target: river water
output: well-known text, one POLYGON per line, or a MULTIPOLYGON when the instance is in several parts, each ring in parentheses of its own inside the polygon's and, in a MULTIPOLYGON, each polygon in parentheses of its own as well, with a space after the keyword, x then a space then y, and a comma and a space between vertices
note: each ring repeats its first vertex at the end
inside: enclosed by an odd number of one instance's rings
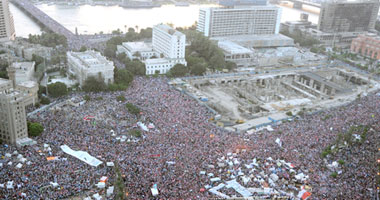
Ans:
MULTIPOLYGON (((173 5, 164 5, 158 8, 146 9, 129 9, 116 6, 93 6, 89 5, 75 6, 39 4, 37 7, 74 33, 77 27, 79 34, 92 34, 101 32, 109 33, 113 30, 119 29, 124 32, 126 30, 131 27, 140 29, 152 26, 159 23, 170 23, 176 26, 183 27, 191 26, 198 18, 199 8, 204 7, 211 7, 216 5, 191 5, 187 7, 177 7, 173 5)), ((14 17, 16 35, 20 37, 26 37, 30 34, 41 34, 40 27, 19 9, 10 3, 10 9, 14 17)), ((298 20, 301 13, 307 12, 287 7, 286 6, 282 6, 282 13, 281 22, 298 20)), ((310 8, 313 13, 309 13, 309 20, 316 24, 318 20, 317 9, 310 8)))

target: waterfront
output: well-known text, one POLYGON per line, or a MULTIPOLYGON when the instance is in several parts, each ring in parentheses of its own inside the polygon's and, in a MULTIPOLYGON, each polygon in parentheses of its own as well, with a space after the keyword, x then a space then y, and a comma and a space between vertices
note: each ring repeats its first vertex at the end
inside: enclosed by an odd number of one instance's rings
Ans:
MULTIPOLYGON (((187 7, 177 7, 173 5, 164 5, 161 7, 149 9, 128 9, 116 6, 95 6, 85 5, 79 6, 57 5, 40 4, 36 6, 68 29, 74 33, 77 27, 79 34, 92 34, 102 32, 109 33, 113 30, 119 29, 124 32, 126 30, 131 27, 140 29, 152 26, 159 23, 171 23, 177 26, 184 27, 191 26, 198 18, 199 8, 204 7, 209 7, 216 6, 211 4, 205 5, 191 5, 187 7)), ((29 33, 33 34, 37 34, 41 32, 37 24, 15 6, 10 4, 11 11, 14 17, 16 32, 17 36, 23 37, 27 37, 29 33)), ((304 11, 282 6, 282 13, 281 22, 298 20, 301 13, 306 12, 304 11)), ((316 24, 318 20, 318 15, 314 13, 309 13, 309 20, 316 24)))

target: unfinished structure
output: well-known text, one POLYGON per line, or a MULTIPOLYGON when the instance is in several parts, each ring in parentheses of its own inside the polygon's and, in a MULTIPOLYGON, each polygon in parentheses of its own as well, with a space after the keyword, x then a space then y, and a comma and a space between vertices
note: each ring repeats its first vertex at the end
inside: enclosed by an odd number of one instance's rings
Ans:
POLYGON ((184 88, 195 96, 203 101, 220 114, 221 118, 218 124, 225 126, 230 126, 235 130, 241 131, 266 125, 286 118, 301 111, 311 111, 320 109, 325 107, 338 105, 344 102, 356 98, 358 94, 365 93, 379 84, 365 76, 339 68, 325 70, 319 70, 295 72, 285 72, 274 74, 262 74, 233 76, 228 76, 213 78, 205 78, 188 80, 188 84, 185 84, 184 88))

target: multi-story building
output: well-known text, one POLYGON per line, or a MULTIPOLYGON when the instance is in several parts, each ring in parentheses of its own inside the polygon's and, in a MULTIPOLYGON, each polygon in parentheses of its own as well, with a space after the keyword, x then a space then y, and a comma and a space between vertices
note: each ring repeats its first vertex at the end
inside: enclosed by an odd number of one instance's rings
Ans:
POLYGON ((14 40, 16 35, 15 34, 15 30, 13 17, 11 13, 10 14, 9 4, 8 0, 1 0, 0 7, 0 42, 6 42, 4 41, 14 40))
POLYGON ((8 76, 13 88, 26 94, 26 96, 24 102, 25 106, 29 106, 33 105, 34 106, 38 101, 38 91, 39 87, 37 82, 33 81, 34 79, 33 75, 34 73, 34 68, 35 62, 14 62, 11 66, 7 68, 8 76))
POLYGON ((27 128, 26 115, 24 101, 27 95, 20 91, 13 89, 11 81, 6 79, 0 79, 0 89, 1 87, 0 94, 0 139, 5 142, 14 144, 19 143, 24 140, 28 136, 27 132, 27 128))
POLYGON ((156 54, 158 58, 145 59, 146 73, 148 75, 157 73, 162 74, 167 73, 174 65, 179 64, 187 65, 185 58, 185 50, 186 36, 182 33, 178 31, 167 25, 159 24, 153 27, 152 43, 153 49, 156 54))
POLYGON ((197 30, 203 33, 205 36, 213 38, 214 37, 220 37, 240 35, 264 35, 277 34, 279 33, 281 13, 281 8, 271 5, 265 6, 252 6, 242 7, 236 6, 232 7, 210 8, 201 8, 199 12, 199 18, 197 26, 197 30))
POLYGON ((106 84, 114 82, 114 63, 108 60, 98 52, 90 50, 83 52, 67 52, 68 68, 68 72, 76 77, 81 87, 87 78, 91 76, 96 77, 100 74, 104 80, 106 84))
POLYGON ((161 55, 161 53, 164 57, 169 59, 176 63, 186 64, 185 63, 185 50, 186 36, 182 33, 165 24, 159 24, 155 26, 154 25, 153 30, 152 43, 154 51, 155 51, 161 55))
POLYGON ((373 31, 375 26, 376 21, 379 9, 379 0, 359 0, 357 1, 326 1, 322 3, 318 24, 318 30, 329 33, 344 32, 360 32, 373 31))
POLYGON ((228 61, 236 63, 238 67, 244 66, 246 67, 252 65, 255 61, 254 55, 254 51, 250 49, 246 48, 235 43, 230 41, 218 41, 218 46, 223 50, 226 62, 227 61, 228 61))
POLYGON ((34 77, 33 77, 35 69, 35 63, 34 61, 32 62, 13 62, 11 66, 11 67, 8 68, 8 71, 12 69, 13 70, 14 70, 15 75, 14 73, 15 84, 19 84, 26 81, 30 81, 34 80, 34 77))
POLYGON ((153 57, 158 57, 157 53, 154 51, 152 46, 150 43, 138 42, 125 42, 121 44, 123 45, 117 45, 117 54, 124 53, 125 53, 128 58, 132 60, 135 59, 139 59, 143 61, 147 59, 149 59, 153 57))
POLYGON ((368 34, 366 35, 361 35, 353 40, 351 44, 351 51, 352 53, 356 53, 366 57, 369 57, 373 59, 380 60, 380 37, 374 34, 368 34))

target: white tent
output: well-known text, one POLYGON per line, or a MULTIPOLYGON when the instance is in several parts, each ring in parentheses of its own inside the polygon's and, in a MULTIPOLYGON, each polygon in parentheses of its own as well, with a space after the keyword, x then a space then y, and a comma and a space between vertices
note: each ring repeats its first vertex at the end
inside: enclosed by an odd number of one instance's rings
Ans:
POLYGON ((114 188, 113 186, 112 186, 108 188, 106 192, 107 193, 107 197, 109 197, 113 194, 114 188))
POLYGON ((82 151, 77 151, 73 150, 69 147, 66 145, 62 145, 61 147, 62 151, 63 151, 68 154, 79 159, 80 160, 92 166, 98 167, 101 163, 102 165, 102 161, 101 161, 94 157, 90 155, 86 152, 82 151))
POLYGON ((13 181, 8 181, 6 186, 8 190, 9 189, 13 189, 13 181))
POLYGON ((105 183, 103 182, 98 182, 97 187, 101 189, 104 188, 105 188, 105 183))
POLYGON ((59 184, 55 182, 50 182, 51 185, 55 188, 59 186, 59 184))
POLYGON ((16 165, 17 166, 15 167, 20 169, 22 166, 22 164, 20 163, 16 165))
POLYGON ((114 165, 114 163, 112 162, 108 162, 105 164, 109 167, 113 167, 114 165))
POLYGON ((148 131, 148 129, 146 125, 141 122, 137 122, 137 125, 142 129, 145 131, 148 131))

